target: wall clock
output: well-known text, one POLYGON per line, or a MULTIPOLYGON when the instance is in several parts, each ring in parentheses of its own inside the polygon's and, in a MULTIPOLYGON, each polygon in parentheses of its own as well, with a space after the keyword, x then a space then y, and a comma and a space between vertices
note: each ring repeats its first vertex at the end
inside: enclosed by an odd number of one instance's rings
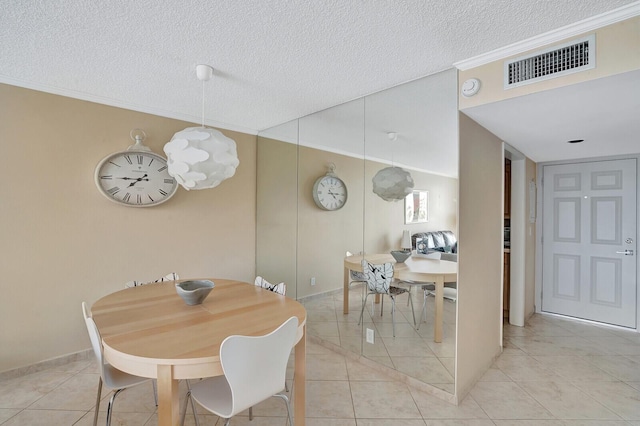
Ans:
POLYGON ((325 175, 320 177, 315 181, 312 194, 314 201, 319 208, 330 211, 338 210, 344 206, 347 200, 347 188, 345 183, 334 173, 336 165, 332 164, 329 167, 329 172, 325 175))
POLYGON ((137 142, 124 151, 116 152, 105 157, 96 167, 94 179, 99 192, 108 199, 119 204, 132 207, 148 207, 158 205, 168 200, 175 194, 178 185, 175 179, 168 174, 167 160, 163 157, 150 151, 142 142, 146 136, 142 130, 134 129, 131 133, 132 138, 137 142))

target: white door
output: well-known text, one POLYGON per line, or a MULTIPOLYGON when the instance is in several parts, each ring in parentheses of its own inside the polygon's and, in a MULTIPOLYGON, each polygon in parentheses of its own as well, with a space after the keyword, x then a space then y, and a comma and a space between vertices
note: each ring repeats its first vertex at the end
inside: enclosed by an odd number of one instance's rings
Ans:
POLYGON ((637 171, 636 159, 628 159, 585 163, 544 166, 543 173, 543 268, 542 311, 627 327, 636 328, 636 175, 637 171))

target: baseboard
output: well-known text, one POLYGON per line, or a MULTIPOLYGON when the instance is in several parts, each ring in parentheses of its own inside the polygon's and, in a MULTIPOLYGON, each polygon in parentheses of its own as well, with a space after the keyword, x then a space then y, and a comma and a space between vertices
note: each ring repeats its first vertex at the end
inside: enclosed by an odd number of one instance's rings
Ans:
POLYGON ((73 362, 91 360, 94 356, 92 349, 85 350, 42 361, 37 363, 26 366, 0 372, 0 381, 2 381, 17 378, 29 374, 49 369, 50 368, 64 365, 73 362))
POLYGON ((337 289, 330 290, 323 292, 314 294, 301 297, 297 299, 298 302, 302 302, 311 301, 311 300, 323 298, 329 295, 338 294, 342 292, 343 291, 342 287, 337 289))

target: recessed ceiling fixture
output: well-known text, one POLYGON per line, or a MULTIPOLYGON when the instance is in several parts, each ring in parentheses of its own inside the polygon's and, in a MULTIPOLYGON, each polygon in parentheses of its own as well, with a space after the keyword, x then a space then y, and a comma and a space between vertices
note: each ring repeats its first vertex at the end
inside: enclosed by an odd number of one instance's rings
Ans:
POLYGON ((576 139, 574 140, 570 140, 566 142, 570 144, 575 144, 580 143, 584 141, 584 139, 576 139))
POLYGON ((203 82, 202 93, 202 127, 190 127, 176 133, 164 147, 164 151, 167 156, 168 173, 176 179, 178 183, 188 190, 195 189, 204 189, 216 187, 224 180, 233 176, 239 163, 235 141, 227 137, 218 130, 204 127, 204 82, 209 80, 213 74, 213 68, 208 65, 201 64, 196 66, 196 74, 198 79, 203 82))

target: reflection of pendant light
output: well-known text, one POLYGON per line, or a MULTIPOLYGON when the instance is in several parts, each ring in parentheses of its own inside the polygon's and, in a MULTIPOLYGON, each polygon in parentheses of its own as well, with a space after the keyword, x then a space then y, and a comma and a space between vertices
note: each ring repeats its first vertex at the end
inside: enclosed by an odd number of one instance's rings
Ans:
MULTIPOLYGON (((413 192, 414 182, 409 172, 399 167, 395 167, 393 166, 382 169, 376 173, 372 180, 373 184, 373 192, 386 201, 394 201, 403 200, 409 194, 413 192)), ((397 139, 397 133, 391 131, 388 135, 389 139, 394 143, 397 139)))
POLYGON ((204 82, 209 80, 213 74, 213 68, 207 65, 196 65, 197 78, 203 82, 202 105, 202 127, 193 127, 177 132, 164 147, 164 151, 167 156, 168 172, 173 177, 186 189, 204 189, 216 187, 224 180, 233 176, 239 163, 235 142, 217 130, 204 127, 204 82))

